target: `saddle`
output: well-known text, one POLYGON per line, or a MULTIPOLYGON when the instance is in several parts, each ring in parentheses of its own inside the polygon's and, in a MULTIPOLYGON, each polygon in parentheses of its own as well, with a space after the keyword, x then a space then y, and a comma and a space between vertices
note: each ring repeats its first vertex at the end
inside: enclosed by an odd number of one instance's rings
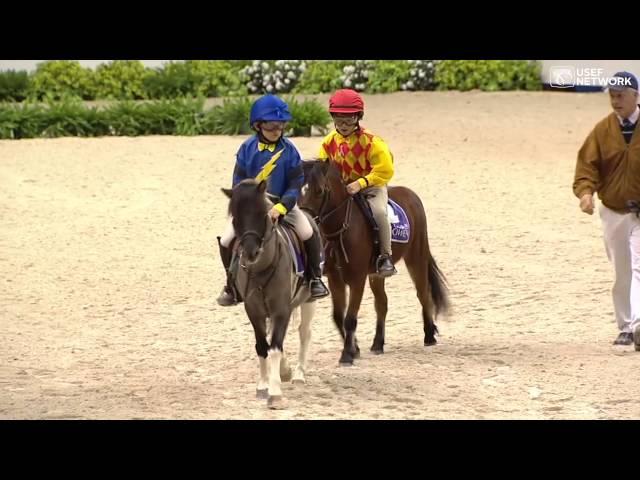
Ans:
POLYGON ((283 235, 286 239, 293 259, 296 272, 296 275, 303 277, 307 268, 307 255, 306 250, 302 241, 296 233, 294 229, 286 220, 286 216, 276 227, 283 235))
MULTIPOLYGON (((390 198, 388 198, 387 209, 391 230, 391 241, 394 243, 408 243, 410 236, 410 224, 406 212, 400 205, 390 198)), ((379 255, 379 236, 378 238, 379 227, 376 222, 369 204, 367 200, 367 194, 357 193, 354 197, 354 199, 370 225, 374 234, 374 254, 379 255)))

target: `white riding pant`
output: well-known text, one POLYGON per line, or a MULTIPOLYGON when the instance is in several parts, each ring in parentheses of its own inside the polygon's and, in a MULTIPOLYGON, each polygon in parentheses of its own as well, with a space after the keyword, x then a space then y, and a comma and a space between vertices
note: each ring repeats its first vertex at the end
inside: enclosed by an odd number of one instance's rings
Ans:
MULTIPOLYGON (((294 208, 288 211, 284 219, 288 224, 292 226, 301 240, 305 241, 311 238, 313 234, 313 229, 307 217, 296 204, 294 208)), ((222 236, 220 242, 223 246, 228 248, 231 244, 236 235, 232 222, 232 217, 229 217, 228 223, 222 236)))

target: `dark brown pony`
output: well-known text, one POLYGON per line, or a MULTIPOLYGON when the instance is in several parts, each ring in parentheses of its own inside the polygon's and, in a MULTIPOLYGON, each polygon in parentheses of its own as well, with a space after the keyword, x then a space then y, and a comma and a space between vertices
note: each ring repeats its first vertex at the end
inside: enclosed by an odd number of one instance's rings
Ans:
MULTIPOLYGON (((348 193, 337 166, 332 161, 304 161, 305 181, 300 206, 313 212, 328 248, 325 267, 333 304, 333 319, 344 340, 344 347, 340 359, 340 364, 351 365, 360 354, 355 335, 359 310, 367 277, 374 296, 377 316, 376 332, 371 351, 377 354, 383 354, 387 308, 387 296, 385 292, 385 279, 376 274, 374 263, 373 231, 362 211, 348 193), (345 314, 345 308, 347 303, 346 286, 349 286, 349 304, 345 314)), ((446 281, 429 249, 426 214, 420 198, 410 189, 400 186, 388 188, 389 198, 403 207, 409 220, 411 233, 408 243, 392 243, 393 262, 403 259, 417 291, 417 296, 422 306, 425 346, 435 345, 437 328, 434 322, 434 315, 447 310, 449 305, 446 281)))

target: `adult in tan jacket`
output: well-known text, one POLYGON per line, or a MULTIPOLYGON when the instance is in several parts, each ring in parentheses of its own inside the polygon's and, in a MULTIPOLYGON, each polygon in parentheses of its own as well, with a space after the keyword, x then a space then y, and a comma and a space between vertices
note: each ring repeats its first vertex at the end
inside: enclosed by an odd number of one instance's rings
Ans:
POLYGON ((580 199, 579 204, 581 210, 590 215, 594 212, 594 193, 598 194, 601 204, 598 208, 602 223, 607 256, 614 266, 615 280, 612 292, 616 320, 620 332, 613 344, 620 345, 635 344, 635 349, 640 351, 640 219, 634 211, 634 202, 640 201, 640 137, 638 95, 638 79, 630 72, 619 72, 610 79, 609 94, 613 112, 597 124, 585 141, 578 154, 573 187, 574 194, 580 199))

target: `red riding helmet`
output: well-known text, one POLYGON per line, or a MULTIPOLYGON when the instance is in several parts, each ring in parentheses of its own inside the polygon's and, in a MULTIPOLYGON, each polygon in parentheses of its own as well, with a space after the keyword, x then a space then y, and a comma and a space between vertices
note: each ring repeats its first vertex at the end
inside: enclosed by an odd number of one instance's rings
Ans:
POLYGON ((342 89, 335 92, 333 96, 329 100, 329 113, 364 113, 364 101, 358 92, 350 89, 342 89))

